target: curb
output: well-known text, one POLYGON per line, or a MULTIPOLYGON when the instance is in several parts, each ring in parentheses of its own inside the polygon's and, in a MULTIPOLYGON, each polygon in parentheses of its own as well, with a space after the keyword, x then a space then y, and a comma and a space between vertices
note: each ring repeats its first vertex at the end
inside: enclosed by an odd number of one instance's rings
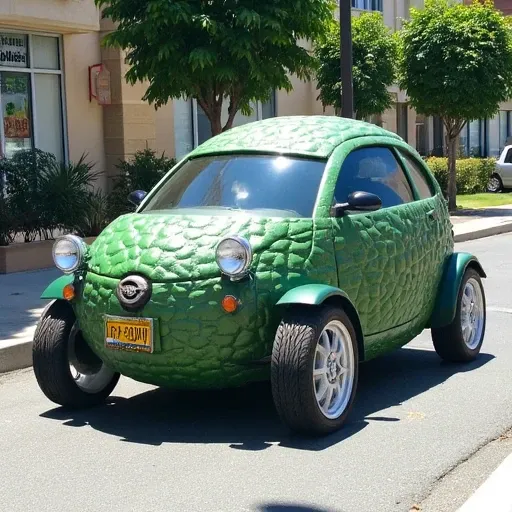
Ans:
POLYGON ((512 232, 512 222, 507 222, 502 224, 485 228, 479 229, 472 231, 455 234, 454 239, 455 242, 463 242, 492 236, 505 233, 512 232))
POLYGON ((0 374, 29 367, 32 366, 32 348, 33 340, 26 340, 20 341, 8 342, 7 346, 0 347, 0 374))
POLYGON ((512 453, 503 462, 464 504, 457 512, 480 512, 484 511, 501 512, 512 512, 512 492, 510 488, 512 480, 512 453))

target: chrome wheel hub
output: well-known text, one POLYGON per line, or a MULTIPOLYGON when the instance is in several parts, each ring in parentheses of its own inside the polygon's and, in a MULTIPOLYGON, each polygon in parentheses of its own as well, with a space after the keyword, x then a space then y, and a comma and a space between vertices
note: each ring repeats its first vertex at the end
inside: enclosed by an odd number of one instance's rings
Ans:
POLYGON ((483 331, 485 316, 483 294, 480 285, 476 279, 470 278, 466 283, 462 296, 461 311, 461 328, 464 341, 468 347, 473 350, 480 344, 483 331))
POLYGON ((323 415, 329 419, 337 419, 343 414, 350 400, 353 387, 355 371, 354 365, 355 361, 351 337, 346 327, 340 321, 332 321, 323 330, 317 343, 313 367, 313 388, 318 406, 323 415))
POLYGON ((86 393, 99 393, 110 383, 115 373, 105 366, 103 362, 94 354, 83 338, 76 322, 71 331, 68 341, 68 362, 71 375, 79 389, 86 393))

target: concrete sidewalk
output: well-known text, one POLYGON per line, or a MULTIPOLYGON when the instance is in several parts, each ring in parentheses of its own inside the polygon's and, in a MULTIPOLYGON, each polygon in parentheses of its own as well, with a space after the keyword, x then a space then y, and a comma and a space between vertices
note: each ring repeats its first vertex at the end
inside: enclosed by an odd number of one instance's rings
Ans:
POLYGON ((37 321, 47 302, 40 299, 41 293, 48 284, 62 273, 56 269, 50 269, 34 272, 26 272, 4 275, 0 275, 0 373, 30 366, 31 360, 32 338, 37 321))
POLYGON ((512 231, 512 205, 506 205, 497 207, 481 209, 460 210, 450 217, 454 226, 455 241, 460 242, 487 237, 512 231))

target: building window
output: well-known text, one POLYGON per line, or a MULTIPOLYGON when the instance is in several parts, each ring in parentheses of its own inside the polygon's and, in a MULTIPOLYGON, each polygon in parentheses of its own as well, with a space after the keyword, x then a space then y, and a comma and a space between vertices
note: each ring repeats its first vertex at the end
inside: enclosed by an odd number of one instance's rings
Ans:
POLYGON ((383 0, 352 0, 352 7, 358 9, 365 10, 378 11, 383 12, 383 0))
MULTIPOLYGON (((195 100, 181 100, 174 100, 175 150, 176 158, 182 158, 194 148, 211 138, 212 134, 209 120, 204 112, 195 100)), ((275 117, 275 94, 273 94, 270 101, 266 103, 262 103, 258 102, 252 105, 253 111, 250 116, 244 116, 240 111, 236 115, 233 123, 233 127, 268 118, 275 117)), ((227 120, 228 114, 229 101, 223 102, 222 117, 223 126, 227 120)))
POLYGON ((404 139, 406 143, 408 140, 408 105, 405 103, 396 103, 397 127, 397 134, 404 139))
POLYGON ((2 123, 0 123, 0 156, 12 157, 19 150, 36 148, 52 153, 60 162, 66 159, 65 153, 63 115, 61 42, 58 36, 32 35, 13 33, 0 33, 0 106, 2 114, 2 123))
POLYGON ((459 135, 459 150, 461 155, 465 157, 480 157, 484 155, 485 149, 482 143, 483 138, 482 133, 485 131, 484 122, 480 120, 476 120, 466 124, 459 135))
POLYGON ((426 118, 424 115, 416 114, 416 148, 419 154, 425 157, 427 153, 428 133, 428 126, 426 118))
POLYGON ((512 135, 512 111, 499 111, 500 136, 500 140, 499 144, 500 148, 500 155, 512 135))

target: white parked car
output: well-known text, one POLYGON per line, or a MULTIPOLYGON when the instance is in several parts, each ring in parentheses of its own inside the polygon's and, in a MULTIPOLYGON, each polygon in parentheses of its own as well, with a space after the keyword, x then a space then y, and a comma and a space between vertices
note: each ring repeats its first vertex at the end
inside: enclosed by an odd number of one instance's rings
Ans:
POLYGON ((496 164, 496 169, 489 181, 488 188, 487 186, 489 192, 499 192, 506 188, 512 188, 512 145, 508 145, 503 150, 496 164))

